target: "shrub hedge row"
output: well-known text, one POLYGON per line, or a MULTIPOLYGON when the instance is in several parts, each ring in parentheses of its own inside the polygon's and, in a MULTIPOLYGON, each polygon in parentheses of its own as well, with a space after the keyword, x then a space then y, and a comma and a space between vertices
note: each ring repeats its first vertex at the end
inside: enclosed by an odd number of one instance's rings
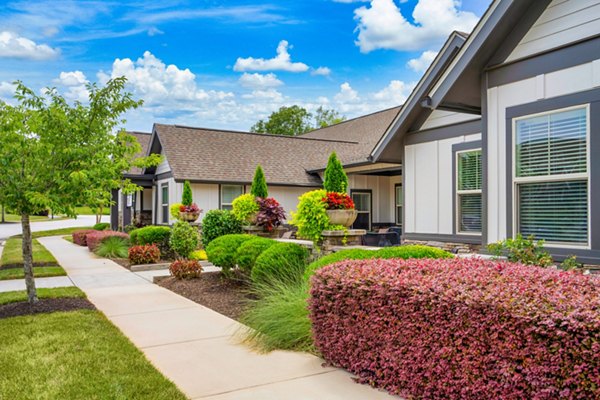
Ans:
POLYGON ((285 243, 277 243, 271 246, 259 255, 251 272, 251 279, 256 284, 263 284, 272 281, 291 280, 295 280, 301 277, 305 270, 309 254, 308 250, 304 247, 294 243, 285 243))
POLYGON ((94 231, 90 232, 85 236, 87 245, 90 251, 95 251, 101 242, 105 239, 109 237, 118 237, 129 240, 129 235, 125 233, 115 231, 105 230, 103 231, 94 231))
POLYGON ((244 234, 232 234, 230 235, 220 236, 211 241, 210 243, 206 248, 208 260, 216 266, 220 267, 225 274, 228 274, 231 269, 235 268, 236 264, 236 256, 238 248, 245 242, 254 239, 255 236, 244 234))
POLYGON ((91 229, 87 229, 85 230, 78 230, 73 232, 72 235, 73 243, 78 245, 81 246, 87 246, 86 235, 92 232, 96 232, 95 230, 91 229))
POLYGON ((311 280, 310 314, 316 346, 328 361, 359 376, 359 380, 409 398, 432 399, 597 399, 600 388, 600 282, 579 274, 510 263, 458 258, 435 260, 428 259, 344 261, 319 269, 311 280))
POLYGON ((166 257, 172 256, 172 252, 169 245, 169 241, 171 234, 171 228, 166 226, 148 226, 130 231, 131 244, 135 245, 145 245, 156 244, 158 247, 162 255, 166 257))
POLYGON ((275 240, 261 237, 256 237, 243 243, 242 243, 236 251, 235 259, 238 266, 241 270, 247 273, 251 273, 257 258, 266 250, 277 243, 275 240))

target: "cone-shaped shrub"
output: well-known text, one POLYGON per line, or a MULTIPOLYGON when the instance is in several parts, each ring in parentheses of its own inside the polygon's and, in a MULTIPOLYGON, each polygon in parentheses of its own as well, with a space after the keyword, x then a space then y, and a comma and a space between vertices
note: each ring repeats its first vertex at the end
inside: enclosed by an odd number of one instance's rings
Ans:
POLYGON ((262 168, 260 163, 256 168, 251 188, 251 194, 255 197, 265 198, 268 197, 268 189, 265 176, 262 168))
POLYGON ((191 206, 193 202, 192 190, 189 181, 185 181, 184 183, 182 197, 182 204, 185 206, 191 206))
POLYGON ((332 152, 328 160, 328 164, 324 173, 324 182, 323 184, 324 188, 327 192, 331 192, 346 193, 348 185, 348 179, 346 174, 343 169, 343 167, 337 156, 335 152, 332 152))

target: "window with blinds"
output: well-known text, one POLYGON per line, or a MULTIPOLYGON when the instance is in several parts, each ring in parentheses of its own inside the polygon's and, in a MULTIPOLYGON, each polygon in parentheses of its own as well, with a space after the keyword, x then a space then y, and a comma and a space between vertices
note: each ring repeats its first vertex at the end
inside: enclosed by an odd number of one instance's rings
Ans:
POLYGON ((514 125, 515 129, 515 159, 514 178, 516 194, 516 232, 554 243, 585 245, 589 244, 589 208, 588 143, 588 107, 579 107, 516 120, 514 125))
POLYGON ((482 227, 482 178, 481 149, 461 152, 457 152, 456 156, 457 158, 457 215, 458 233, 466 233, 477 234, 481 233, 482 227))
POLYGON ((235 199, 244 193, 244 189, 243 185, 221 185, 220 206, 221 209, 231 210, 233 201, 235 199))

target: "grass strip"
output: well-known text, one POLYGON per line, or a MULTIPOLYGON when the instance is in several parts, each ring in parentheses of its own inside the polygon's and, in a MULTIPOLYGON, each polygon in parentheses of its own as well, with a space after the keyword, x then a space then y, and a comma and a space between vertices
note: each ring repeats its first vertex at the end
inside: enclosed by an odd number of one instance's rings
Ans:
MULTIPOLYGON (((34 267, 33 269, 35 278, 48 277, 63 276, 67 275, 63 268, 59 266, 42 266, 40 267, 34 267)), ((23 268, 11 268, 0 270, 0 280, 23 279, 24 277, 24 272, 23 268)))
MULTIPOLYGON (((37 294, 39 299, 71 298, 86 298, 85 294, 78 288, 73 286, 74 287, 45 288, 37 288, 37 294)), ((28 301, 27 291, 23 290, 21 291, 0 292, 0 305, 28 301)))

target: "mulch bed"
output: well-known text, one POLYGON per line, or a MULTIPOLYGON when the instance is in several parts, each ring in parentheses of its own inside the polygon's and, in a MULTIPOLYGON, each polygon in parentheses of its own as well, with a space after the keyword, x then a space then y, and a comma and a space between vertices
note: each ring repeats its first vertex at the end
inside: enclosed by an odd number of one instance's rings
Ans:
POLYGON ((96 309, 94 305, 86 299, 82 298, 57 298, 55 299, 41 299, 33 305, 31 305, 27 302, 19 302, 0 305, 0 319, 19 316, 54 312, 57 311, 71 311, 83 309, 88 309, 92 310, 96 309))
POLYGON ((158 281, 159 285, 191 300, 238 321, 244 311, 247 309, 249 301, 256 298, 250 293, 250 285, 246 282, 242 280, 224 279, 220 272, 209 272, 201 274, 201 278, 188 280, 179 280, 173 277, 167 277, 163 278, 158 281))

